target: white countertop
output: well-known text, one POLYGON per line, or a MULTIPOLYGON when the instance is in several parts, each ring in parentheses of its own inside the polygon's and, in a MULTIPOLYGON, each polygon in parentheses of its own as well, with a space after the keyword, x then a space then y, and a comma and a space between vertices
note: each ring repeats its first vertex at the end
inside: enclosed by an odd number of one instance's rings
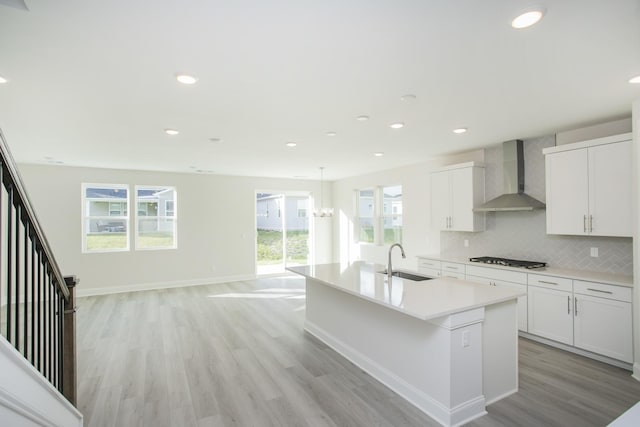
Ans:
POLYGON ((482 267, 514 271, 525 273, 537 274, 560 277, 576 280, 580 280, 603 283, 627 287, 633 287, 633 277, 603 272, 599 272, 548 267, 536 269, 526 269, 514 267, 509 267, 492 264, 487 264, 469 261, 469 258, 463 258, 447 256, 443 256, 436 254, 430 255, 418 255, 417 258, 423 258, 447 262, 451 262, 482 267))
POLYGON ((288 270, 358 297, 423 320, 432 319, 514 299, 525 294, 516 290, 479 284, 451 278, 438 278, 419 282, 393 277, 392 286, 388 286, 385 275, 377 272, 384 270, 384 266, 360 261, 349 265, 339 263, 289 267, 288 270))

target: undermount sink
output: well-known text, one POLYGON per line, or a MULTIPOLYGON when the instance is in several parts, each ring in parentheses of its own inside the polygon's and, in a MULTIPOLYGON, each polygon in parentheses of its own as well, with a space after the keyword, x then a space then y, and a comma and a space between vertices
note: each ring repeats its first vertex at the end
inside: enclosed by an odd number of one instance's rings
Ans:
MULTIPOLYGON (((434 279, 432 277, 422 276, 410 273, 399 271, 392 271, 392 276, 410 280, 415 281, 421 281, 434 279)), ((386 270, 384 271, 380 271, 379 273, 387 275, 387 271, 386 270)))

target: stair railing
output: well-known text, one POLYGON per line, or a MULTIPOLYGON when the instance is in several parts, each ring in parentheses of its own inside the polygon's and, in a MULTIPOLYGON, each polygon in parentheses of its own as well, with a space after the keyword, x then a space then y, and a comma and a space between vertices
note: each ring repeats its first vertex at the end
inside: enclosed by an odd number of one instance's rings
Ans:
POLYGON ((0 130, 0 333, 54 386, 76 407, 77 403, 75 312, 74 290, 77 280, 73 276, 63 277, 45 235, 38 221, 4 137, 0 130))

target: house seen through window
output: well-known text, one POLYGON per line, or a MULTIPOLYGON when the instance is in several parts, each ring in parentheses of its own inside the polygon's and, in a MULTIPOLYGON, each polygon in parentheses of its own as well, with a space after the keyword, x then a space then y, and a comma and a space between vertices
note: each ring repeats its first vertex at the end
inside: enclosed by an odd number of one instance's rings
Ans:
MULTIPOLYGON (((116 184, 83 184, 82 188, 83 202, 83 252, 96 252, 125 251, 129 250, 130 244, 129 186, 116 184)), ((170 187, 136 186, 134 203, 135 209, 135 249, 170 249, 177 247, 176 232, 177 228, 176 203, 176 188, 170 187)))
POLYGON ((125 251, 129 249, 128 216, 128 185, 83 184, 83 252, 102 251, 125 251))
POLYGON ((402 202, 402 185, 388 186, 356 190, 356 203, 357 217, 355 218, 356 226, 356 233, 355 238, 357 242, 364 243, 389 244, 398 242, 402 242, 402 215, 403 211, 402 202))
POLYGON ((137 207, 136 228, 136 249, 164 249, 176 247, 176 232, 177 228, 175 207, 176 201, 176 191, 174 187, 150 187, 136 186, 136 203, 137 207))

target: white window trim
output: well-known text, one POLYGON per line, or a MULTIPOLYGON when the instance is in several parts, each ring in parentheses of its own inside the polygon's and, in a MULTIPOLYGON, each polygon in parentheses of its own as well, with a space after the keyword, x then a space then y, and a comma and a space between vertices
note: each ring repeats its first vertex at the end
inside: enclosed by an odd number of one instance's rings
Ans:
POLYGON ((403 217, 403 214, 395 214, 391 213, 385 215, 383 210, 384 204, 384 188, 398 186, 402 187, 402 184, 391 184, 387 185, 382 185, 359 188, 354 191, 354 237, 354 243, 362 245, 374 245, 381 246, 386 244, 384 241, 384 219, 389 218, 393 220, 393 218, 403 217), (360 212, 360 191, 373 190, 373 213, 372 218, 374 237, 372 242, 360 241, 360 223, 361 219, 360 212))
MULTIPOLYGON (((136 251, 152 251, 175 250, 178 246, 178 239, 177 212, 178 205, 177 196, 178 191, 176 186, 166 185, 168 186, 156 185, 136 185, 134 191, 134 203, 136 207, 136 210, 134 218, 134 243, 136 251), (148 219, 170 218, 173 225, 173 246, 155 247, 140 247, 138 239, 139 235, 138 231, 139 225, 139 218, 148 219), (173 216, 169 217, 162 217, 158 215, 154 216, 142 216, 138 215, 138 189, 149 190, 164 190, 169 189, 173 190, 174 194, 173 202, 174 202, 173 216)), ((164 204, 166 205, 167 199, 164 204)))
POLYGON ((92 183, 82 183, 81 188, 81 210, 82 214, 81 235, 81 243, 82 253, 92 254, 97 253, 125 252, 130 250, 130 236, 131 232, 130 223, 130 189, 128 184, 114 184, 92 183), (111 189, 126 190, 127 194, 126 200, 127 206, 127 214, 119 216, 110 216, 108 211, 104 217, 90 217, 93 218, 103 218, 106 220, 121 219, 125 221, 126 225, 126 246, 123 248, 103 249, 95 250, 88 250, 86 245, 87 241, 87 219, 89 218, 87 209, 88 207, 88 200, 86 197, 86 190, 89 188, 100 188, 111 189))

